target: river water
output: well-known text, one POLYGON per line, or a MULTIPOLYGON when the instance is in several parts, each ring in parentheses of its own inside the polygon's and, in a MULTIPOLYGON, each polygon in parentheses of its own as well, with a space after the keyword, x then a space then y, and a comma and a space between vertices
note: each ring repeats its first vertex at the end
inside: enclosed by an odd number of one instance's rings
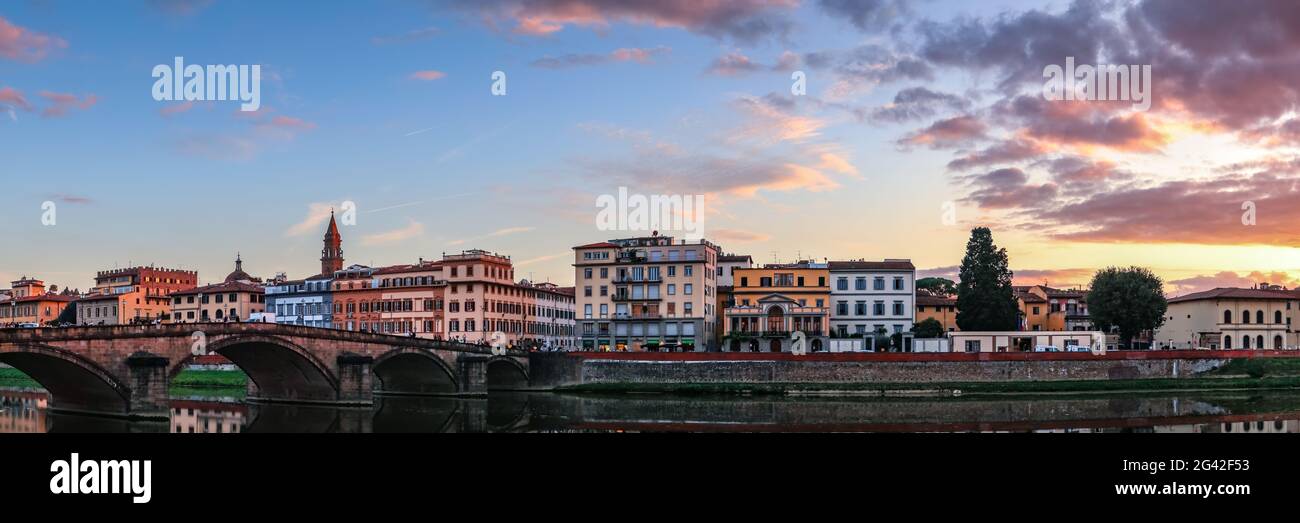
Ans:
POLYGON ((172 399, 170 421, 132 421, 49 411, 46 395, 41 391, 0 390, 0 432, 171 432, 175 433, 314 432, 970 432, 1300 432, 1300 394, 1255 392, 1184 393, 1136 397, 1129 395, 927 398, 653 395, 584 395, 549 393, 494 393, 484 398, 380 396, 370 409, 245 403, 232 398, 200 397, 172 399))

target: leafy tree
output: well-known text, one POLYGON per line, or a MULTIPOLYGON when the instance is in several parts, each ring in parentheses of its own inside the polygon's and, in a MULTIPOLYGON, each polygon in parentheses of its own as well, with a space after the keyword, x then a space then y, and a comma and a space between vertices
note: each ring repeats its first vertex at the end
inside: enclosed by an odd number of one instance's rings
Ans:
POLYGON ((1112 327, 1118 328, 1121 346, 1128 348, 1132 339, 1144 330, 1155 330, 1163 324, 1168 304, 1164 296, 1162 280, 1147 268, 1133 266, 1126 268, 1108 267, 1097 272, 1093 277, 1087 297, 1088 310, 1092 321, 1097 327, 1108 331, 1112 327))
POLYGON ((949 279, 938 277, 928 277, 917 280, 915 285, 918 290, 927 290, 936 295, 945 296, 951 296, 957 293, 957 287, 956 283, 949 279))
POLYGON ((927 318, 919 322, 915 323, 912 329, 915 338, 938 338, 943 336, 944 332, 943 325, 937 320, 933 318, 927 318))
POLYGON ((873 333, 874 341, 874 347, 876 351, 883 352, 888 351, 890 347, 890 337, 886 330, 882 327, 878 327, 873 333))
POLYGON ((972 229, 959 273, 960 282, 957 288, 957 326, 964 331, 1006 331, 1015 330, 1017 326, 1018 308, 1012 288, 1012 273, 1005 249, 999 248, 993 243, 991 231, 986 227, 972 229))

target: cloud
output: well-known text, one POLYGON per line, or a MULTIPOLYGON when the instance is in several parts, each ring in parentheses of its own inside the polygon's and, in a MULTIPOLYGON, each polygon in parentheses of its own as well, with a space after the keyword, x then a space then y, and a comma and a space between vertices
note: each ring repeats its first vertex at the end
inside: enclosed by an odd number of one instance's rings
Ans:
POLYGON ((292 142, 300 134, 316 128, 316 124, 297 117, 275 114, 275 109, 265 105, 257 111, 233 111, 232 115, 236 120, 245 122, 250 126, 248 130, 241 132, 221 134, 213 133, 199 133, 180 137, 172 141, 173 148, 181 154, 225 161, 247 161, 255 158, 269 147, 292 142))
POLYGON ((976 117, 969 115, 964 115, 937 121, 926 128, 909 134, 898 141, 899 145, 906 146, 926 146, 932 149, 950 148, 964 145, 977 140, 983 139, 988 127, 976 117))
POLYGON ((1023 95, 994 105, 995 117, 1002 118, 1013 126, 1021 126, 1020 133, 1033 139, 1063 146, 1101 146, 1120 151, 1137 152, 1159 152, 1169 141, 1169 137, 1152 126, 1142 113, 1112 115, 1113 105, 1048 101, 1039 96, 1023 95))
MULTIPOLYGON (((1083 287, 1090 283, 1092 277, 1096 269, 1079 268, 1061 269, 1013 269, 1013 284, 1025 286, 1047 284, 1053 287, 1083 287)), ((948 279, 955 282, 959 282, 960 265, 953 265, 917 270, 916 278, 938 277, 948 279)))
POLYGON ((159 109, 159 114, 166 117, 186 112, 192 109, 195 105, 193 101, 187 101, 177 104, 170 104, 159 109))
POLYGON ((22 93, 10 87, 0 88, 0 103, 5 103, 16 107, 29 112, 32 108, 22 93))
POLYGON ((766 234, 734 229, 718 228, 708 230, 708 236, 713 240, 730 242, 743 243, 766 241, 770 240, 771 236, 766 234))
POLYGON ((1012 139, 997 143, 984 149, 970 152, 964 156, 950 161, 947 166, 950 170, 964 170, 986 166, 1021 162, 1047 153, 1050 149, 1036 141, 1020 139, 1012 139))
POLYGON ((288 237, 299 236, 314 232, 322 234, 324 225, 331 215, 333 207, 333 204, 322 202, 309 203, 307 213, 303 220, 293 225, 285 231, 284 236, 288 237))
POLYGON ((717 38, 727 38, 750 43, 769 38, 784 36, 793 26, 787 15, 798 5, 798 0, 734 0, 730 1, 660 0, 649 2, 638 0, 482 0, 475 2, 451 2, 454 8, 469 12, 494 27, 503 27, 516 34, 536 36, 550 35, 562 31, 567 25, 603 30, 618 22, 664 28, 677 28, 717 38))
POLYGON ((429 81, 441 79, 447 75, 443 72, 434 70, 421 70, 413 73, 409 76, 411 79, 418 80, 429 81))
POLYGON ((825 120, 805 115, 795 114, 796 104, 792 99, 773 93, 761 97, 757 97, 746 95, 738 97, 734 103, 741 113, 747 116, 749 120, 744 126, 730 133, 731 139, 755 139, 762 143, 789 142, 804 142, 818 136, 827 123, 825 120))
POLYGON ((83 97, 79 99, 76 95, 46 91, 41 91, 39 95, 52 103, 42 111, 42 117, 60 117, 66 115, 68 111, 74 109, 85 110, 95 105, 98 101, 98 96, 91 94, 83 97))
POLYGON ((0 17, 0 57, 23 62, 36 62, 45 58, 51 51, 67 47, 67 42, 60 38, 40 33, 15 25, 3 17, 0 17))
POLYGON ((363 236, 361 241, 362 245, 370 246, 390 244, 404 241, 421 236, 424 232, 424 228, 423 224, 414 220, 408 220, 408 225, 398 229, 370 235, 363 236))
POLYGON ((765 69, 765 67, 752 61, 750 58, 738 52, 733 51, 717 58, 710 64, 706 71, 711 74, 723 76, 736 76, 765 69))
POLYGON ((551 69, 562 69, 574 67, 596 65, 615 62, 635 62, 643 64, 652 63, 655 56, 666 54, 672 51, 669 47, 662 46, 651 48, 620 48, 606 54, 567 54, 556 57, 548 56, 535 60, 530 64, 536 67, 551 69))
POLYGON ((872 32, 881 30, 900 17, 910 12, 907 4, 901 0, 818 0, 819 6, 830 15, 838 19, 846 19, 859 29, 863 31, 872 32))
POLYGON ((263 123, 274 127, 291 129, 306 130, 314 129, 316 124, 294 117, 278 115, 263 123))
POLYGON ((1058 193, 1058 187, 1053 183, 1030 184, 1027 174, 1018 168, 1003 168, 969 178, 972 191, 963 201, 975 202, 985 209, 1033 207, 1054 200, 1058 193))
POLYGON ((61 193, 51 196, 52 199, 56 199, 64 203, 75 204, 89 204, 95 202, 91 198, 75 195, 61 193))
POLYGON ((471 242, 491 238, 507 236, 531 231, 535 230, 535 227, 527 226, 518 226, 499 229, 484 235, 469 238, 453 240, 446 244, 450 246, 462 245, 471 242))
POLYGON ((948 111, 965 112, 970 106, 970 102, 964 98, 951 94, 934 91, 920 86, 901 90, 895 96, 892 102, 884 106, 876 108, 870 113, 870 119, 877 122, 889 122, 898 123, 913 120, 918 120, 932 117, 940 111, 948 111))
POLYGON ((1183 295, 1218 288, 1249 288, 1262 283, 1267 283, 1293 289, 1300 288, 1300 281, 1293 278, 1290 274, 1280 271, 1265 272, 1253 271, 1243 275, 1232 271, 1221 271, 1211 275, 1199 275, 1191 277, 1167 281, 1166 288, 1171 295, 1183 295))
POLYGON ((147 0, 150 5, 168 14, 182 16, 187 16, 195 14, 211 5, 214 0, 147 0))
POLYGON ((372 44, 377 45, 383 45, 397 43, 409 43, 424 40, 438 35, 442 32, 436 27, 428 27, 421 29, 414 30, 399 35, 391 36, 376 36, 371 39, 372 44))
POLYGON ((572 252, 564 252, 560 253, 540 256, 519 261, 514 263, 515 267, 527 266, 546 261, 574 256, 572 252))

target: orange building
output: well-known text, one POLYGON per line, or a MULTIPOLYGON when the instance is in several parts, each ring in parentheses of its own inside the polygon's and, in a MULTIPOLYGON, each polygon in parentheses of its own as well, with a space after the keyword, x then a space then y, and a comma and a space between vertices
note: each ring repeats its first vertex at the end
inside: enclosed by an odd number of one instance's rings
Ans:
POLYGON ((0 302, 0 326, 31 324, 42 326, 57 319, 70 302, 75 300, 74 296, 46 292, 44 281, 25 277, 11 282, 12 287, 0 302))
POLYGON ((923 290, 918 290, 916 296, 916 312, 915 319, 917 324, 926 319, 934 319, 942 325, 944 332, 955 332, 960 331, 956 323, 957 309, 957 297, 937 295, 923 290))
POLYGON ((77 324, 82 325, 109 325, 135 323, 167 319, 170 315, 171 301, 169 297, 170 293, 196 288, 198 272, 141 266, 129 268, 100 271, 96 277, 96 284, 85 297, 77 300, 77 324))
POLYGON ((332 296, 334 311, 332 321, 335 329, 369 332, 378 332, 382 316, 380 303, 384 294, 374 283, 374 275, 376 269, 360 265, 353 265, 334 273, 332 296))
POLYGON ((421 260, 417 264, 386 267, 375 271, 374 278, 380 290, 379 303, 371 305, 380 309, 380 320, 375 331, 390 334, 414 335, 421 338, 442 339, 446 336, 444 319, 446 283, 441 263, 421 260))
POLYGON ((792 332, 802 331, 808 340, 807 350, 818 351, 826 347, 829 330, 830 308, 829 268, 826 264, 800 262, 793 264, 770 264, 760 268, 736 268, 733 274, 732 305, 724 310, 724 351, 760 351, 781 352, 790 350, 792 332))
POLYGON ((1089 331, 1093 329, 1086 303, 1086 291, 1074 289, 1058 289, 1042 285, 1013 287, 1021 314, 1020 330, 1031 331, 1089 331))

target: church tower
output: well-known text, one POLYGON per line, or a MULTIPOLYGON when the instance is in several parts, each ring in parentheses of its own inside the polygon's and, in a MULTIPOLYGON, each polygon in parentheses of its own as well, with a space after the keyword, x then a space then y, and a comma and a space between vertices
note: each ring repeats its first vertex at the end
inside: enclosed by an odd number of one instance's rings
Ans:
POLYGON ((334 272, 342 269, 344 261, 341 246, 341 238, 335 220, 333 210, 331 210, 331 215, 327 230, 324 236, 324 246, 321 260, 322 274, 327 274, 332 275, 334 272))

